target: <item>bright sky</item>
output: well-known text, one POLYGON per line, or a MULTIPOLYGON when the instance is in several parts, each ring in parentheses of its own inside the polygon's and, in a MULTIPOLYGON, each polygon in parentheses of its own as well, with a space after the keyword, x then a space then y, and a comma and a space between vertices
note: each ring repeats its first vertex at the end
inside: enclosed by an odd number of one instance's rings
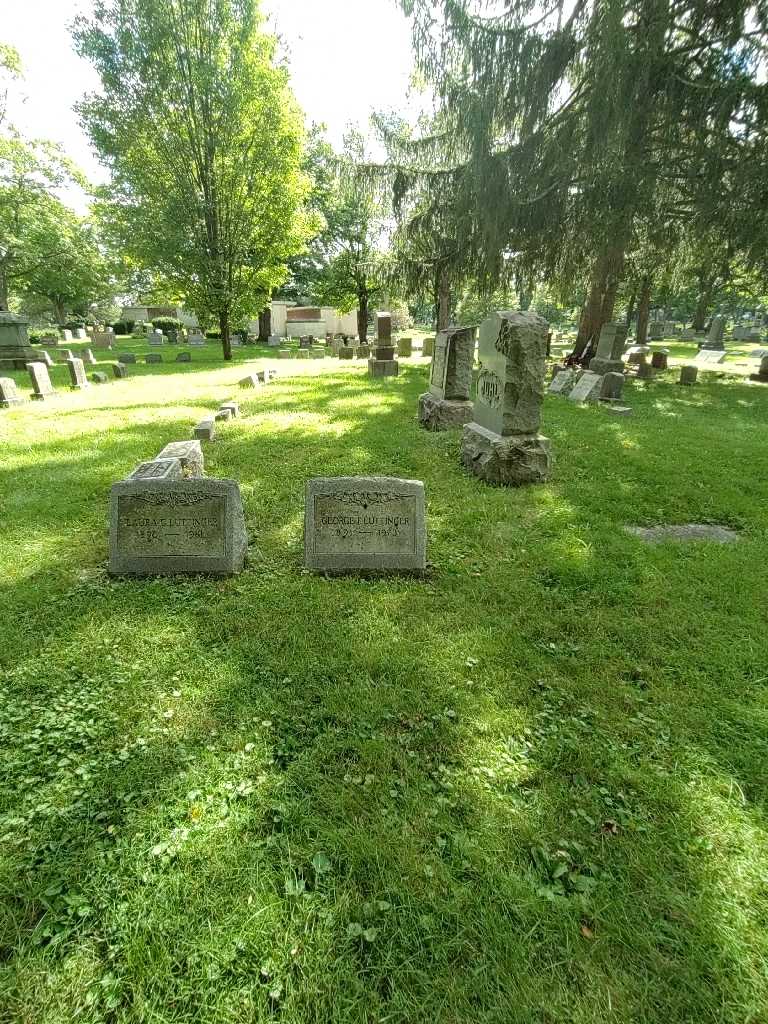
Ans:
MULTIPOLYGON (((408 22, 395 0, 262 0, 272 30, 279 34, 290 55, 294 91, 309 120, 326 124, 331 142, 340 147, 345 128, 350 121, 364 127, 371 109, 405 108, 411 71, 413 66, 408 22)), ((66 151, 93 181, 105 181, 105 175, 77 122, 73 106, 83 93, 99 86, 93 70, 73 52, 67 27, 76 14, 90 9, 92 0, 0 0, 4 11, 0 23, 0 41, 18 48, 26 74, 11 108, 11 121, 27 136, 51 139, 61 143, 66 151)), ((82 210, 83 198, 70 193, 67 199, 82 210)))

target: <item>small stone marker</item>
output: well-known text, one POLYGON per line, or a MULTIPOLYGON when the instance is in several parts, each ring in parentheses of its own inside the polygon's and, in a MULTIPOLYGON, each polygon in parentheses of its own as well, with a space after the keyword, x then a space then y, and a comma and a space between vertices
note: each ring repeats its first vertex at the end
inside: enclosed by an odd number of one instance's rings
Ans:
POLYGON ((603 407, 609 412, 615 415, 627 416, 632 414, 632 408, 627 406, 606 402, 603 407))
POLYGON ((354 348, 347 346, 340 346, 338 350, 338 359, 354 359, 354 348))
POLYGON ((228 575, 242 571, 247 550, 247 541, 240 488, 234 480, 142 478, 121 481, 112 485, 110 500, 110 548, 109 571, 115 575, 172 575, 182 573, 204 573, 228 575))
POLYGON ((60 362, 66 363, 66 362, 71 359, 75 357, 71 349, 60 349, 56 352, 60 362))
POLYGON ((229 409, 231 412, 231 416, 235 418, 239 416, 239 404, 233 401, 229 401, 221 404, 220 409, 229 409))
POLYGON ((431 358, 434 351, 435 337, 424 337, 422 345, 422 356, 431 358))
POLYGON ((402 337, 398 340, 397 349, 398 356, 407 358, 412 356, 412 337, 402 337))
POLYGON ((601 402, 612 403, 620 402, 622 398, 622 393, 625 380, 624 374, 619 372, 609 372, 603 375, 599 397, 601 402))
POLYGON ((47 351, 43 350, 34 354, 34 357, 29 359, 30 362, 40 362, 49 368, 55 365, 53 360, 47 351))
POLYGON ((206 343, 205 338, 201 336, 190 337, 188 344, 192 347, 204 347, 206 343))
POLYGON ((630 365, 639 365, 650 352, 650 346, 633 346, 628 349, 627 353, 627 363, 630 365))
POLYGON ((694 365, 686 365, 681 368, 678 384, 690 386, 697 382, 698 372, 698 367, 694 365))
POLYGON ((653 351, 651 361, 651 366, 657 370, 663 371, 668 369, 668 355, 669 353, 667 349, 662 349, 653 351))
POLYGON ((370 358, 372 349, 371 350, 371 346, 365 343, 361 343, 357 348, 356 353, 357 358, 366 359, 366 360, 370 358))
POLYGON ((199 440, 186 440, 168 443, 157 456, 154 461, 172 458, 178 459, 181 463, 184 477, 204 477, 204 458, 201 444, 199 440))
POLYGON ((692 541, 709 540, 719 543, 733 543, 739 539, 739 534, 731 528, 719 525, 690 523, 692 524, 664 525, 652 527, 624 526, 625 532, 637 537, 647 543, 651 544, 663 542, 667 540, 682 541, 692 541))
POLYGON ((261 384, 257 374, 250 374, 239 381, 239 386, 242 388, 256 388, 261 384))
POLYGON ((124 365, 131 364, 136 364, 137 360, 135 354, 131 353, 124 353, 118 355, 118 361, 124 365))
POLYGON ((462 426, 472 421, 474 404, 470 400, 475 347, 475 327, 461 328, 450 328, 438 334, 432 359, 429 391, 419 396, 418 415, 420 425, 430 431, 440 431, 462 426))
POLYGON ((598 374, 604 374, 610 372, 623 372, 623 355, 627 333, 627 325, 619 323, 612 322, 604 324, 601 330, 596 354, 589 364, 589 369, 598 374))
POLYGON ((131 480, 158 480, 174 480, 182 477, 182 464, 179 458, 157 458, 157 459, 141 463, 126 479, 131 480))
POLYGON ((64 341, 69 341, 73 340, 72 330, 68 329, 62 328, 60 330, 61 336, 64 341))
POLYGON ((87 379, 82 359, 77 358, 72 358, 67 360, 67 365, 69 370, 71 383, 70 385, 73 390, 79 390, 89 387, 90 383, 87 379))
POLYGON ((91 374, 91 380, 95 383, 99 384, 108 382, 108 377, 106 373, 101 371, 97 371, 91 374))
POLYGON ((114 338, 114 334, 111 332, 94 332, 91 337, 92 342, 94 347, 98 349, 111 349, 114 338))
POLYGON ((700 368, 711 368, 723 362, 726 354, 724 350, 718 349, 706 349, 702 348, 698 353, 693 364, 700 368))
POLYGON ((77 328, 74 333, 76 340, 84 340, 87 336, 85 330, 82 328, 77 328))
POLYGON ((211 441, 215 439, 215 421, 211 418, 206 418, 198 423, 193 429, 193 437, 200 440, 207 440, 211 441))
POLYGON ((572 402, 581 404, 586 403, 596 402, 600 397, 602 385, 602 376, 590 370, 584 372, 576 383, 568 396, 568 400, 572 402))
POLYGON ((491 314, 481 325, 479 335, 479 357, 481 369, 477 381, 473 421, 465 426, 462 441, 462 462, 466 469, 488 484, 515 486, 547 480, 550 471, 551 459, 548 439, 538 434, 544 393, 545 360, 549 327, 545 320, 531 313, 500 311, 491 314))
POLYGON ((654 378, 656 373, 655 369, 643 359, 637 366, 637 379, 650 380, 654 378))
POLYGON ((227 421, 232 418, 232 412, 230 408, 220 407, 215 414, 215 421, 227 421))
POLYGON ((693 340, 695 336, 695 332, 693 328, 684 328, 681 333, 681 340, 693 340))
POLYGON ((563 395, 567 395, 575 383, 576 375, 573 369, 564 369, 558 372, 550 384, 548 390, 549 394, 563 395))
POLYGON ((381 571, 422 573, 426 567, 426 538, 424 484, 419 481, 385 477, 338 477, 310 479, 306 485, 305 528, 305 565, 311 569, 330 572, 381 571))
POLYGON ((282 337, 275 335, 269 335, 267 343, 269 347, 279 348, 283 341, 282 337))
POLYGON ((96 364, 96 360, 90 347, 82 351, 82 358, 84 363, 91 366, 96 364))
POLYGON ((124 363, 118 362, 113 364, 113 372, 114 378, 118 379, 122 379, 128 376, 127 368, 124 363))
POLYGON ((165 337, 161 334, 156 333, 149 336, 148 342, 150 346, 163 346, 166 342, 165 337))
POLYGON ((27 367, 34 390, 31 396, 33 400, 41 401, 50 396, 55 394, 55 390, 51 383, 47 367, 43 363, 37 362, 27 363, 27 367))
POLYGON ((0 377, 0 407, 7 408, 18 404, 22 404, 23 400, 18 393, 15 381, 11 378, 0 377))
POLYGON ((163 362, 163 358, 161 353, 147 353, 145 356, 145 364, 157 364, 163 362))
POLYGON ((176 363, 186 363, 191 362, 192 358, 190 352, 186 351, 183 351, 178 353, 175 359, 176 363))

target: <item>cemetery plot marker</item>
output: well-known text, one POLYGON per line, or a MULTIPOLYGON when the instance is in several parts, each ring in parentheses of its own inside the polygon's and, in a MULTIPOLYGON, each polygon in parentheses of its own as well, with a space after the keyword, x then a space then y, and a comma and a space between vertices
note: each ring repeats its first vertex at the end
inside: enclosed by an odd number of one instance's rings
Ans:
POLYGON ((385 477, 338 477, 310 479, 306 485, 305 528, 305 565, 311 569, 336 573, 363 571, 422 572, 426 569, 426 538, 424 484, 419 481, 385 477))

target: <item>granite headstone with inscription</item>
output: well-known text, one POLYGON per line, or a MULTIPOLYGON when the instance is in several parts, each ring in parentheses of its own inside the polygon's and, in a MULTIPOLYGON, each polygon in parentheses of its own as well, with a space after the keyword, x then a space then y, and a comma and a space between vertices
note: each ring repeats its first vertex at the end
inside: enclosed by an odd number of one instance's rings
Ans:
POLYGON ((589 370, 602 375, 608 372, 623 372, 623 355, 627 334, 627 325, 619 323, 611 322, 603 325, 600 334, 596 354, 589 363, 589 370))
POLYGON ((171 442, 164 447, 160 453, 156 456, 154 461, 172 458, 177 459, 181 462, 183 475, 187 477, 204 477, 204 457, 200 440, 186 440, 182 441, 171 442))
POLYGON ((51 383, 47 367, 43 363, 37 362, 29 362, 27 367, 34 390, 31 396, 33 400, 41 401, 50 396, 55 394, 55 390, 51 383))
POLYGON ((600 397, 602 385, 602 375, 589 371, 585 371, 578 380, 568 396, 569 400, 576 403, 596 402, 600 397))
POLYGON ((7 408, 22 403, 23 399, 18 393, 15 381, 11 378, 0 377, 0 407, 7 408))
POLYGON ((90 386, 90 382, 88 381, 82 359, 74 357, 67 360, 67 364, 70 375, 70 387, 74 390, 81 390, 90 386))
POLYGON ((462 426, 472 420, 473 406, 471 399, 472 371, 474 360, 476 327, 448 328, 439 333, 436 339, 431 368, 429 391, 419 397, 418 416, 420 424, 427 430, 440 431, 462 426))
POLYGON ((185 573, 232 574, 242 570, 247 550, 247 538, 240 490, 236 481, 195 478, 171 480, 151 477, 117 482, 112 485, 110 499, 109 572, 115 575, 172 575, 185 573))
POLYGON ((425 487, 421 481, 384 477, 337 477, 309 479, 306 486, 305 525, 305 563, 308 568, 333 573, 356 572, 423 572, 426 567, 425 487))
POLYGON ((477 381, 473 421, 465 426, 462 441, 462 462, 466 469, 488 484, 515 486, 547 480, 551 464, 549 441, 538 433, 543 399, 548 323, 536 314, 513 311, 500 311, 491 314, 480 327, 479 353, 480 371, 477 381))

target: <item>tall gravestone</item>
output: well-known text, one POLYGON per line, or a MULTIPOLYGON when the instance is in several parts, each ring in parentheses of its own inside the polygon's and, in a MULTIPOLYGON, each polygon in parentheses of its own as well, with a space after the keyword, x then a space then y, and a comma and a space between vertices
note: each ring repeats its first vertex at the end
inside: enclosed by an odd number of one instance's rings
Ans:
POLYGON ((73 357, 67 360, 67 364, 70 375, 70 385, 73 390, 79 390, 91 386, 86 375, 83 361, 79 358, 73 357))
POLYGON ((605 323, 601 330, 596 354, 589 363, 589 369, 595 373, 602 374, 613 372, 623 372, 623 356, 627 333, 627 325, 618 323, 605 323))
POLYGON ((547 480, 551 463, 549 440, 538 433, 544 394, 545 365, 548 323, 536 314, 510 311, 492 313, 480 327, 479 353, 480 371, 477 382, 473 421, 465 426, 462 441, 462 461, 465 468, 489 484, 514 486, 547 480))
POLYGON ((384 477, 338 477, 307 480, 305 512, 305 565, 310 569, 334 573, 355 572, 398 572, 421 573, 426 569, 426 539, 424 486, 421 481, 384 477))
POLYGON ((399 365, 397 361, 391 335, 392 328, 391 321, 391 314, 387 312, 377 313, 377 340, 371 357, 368 361, 368 372, 370 377, 396 376, 399 372, 399 365))
POLYGON ((725 347, 724 343, 725 317, 718 315, 712 318, 709 333, 706 341, 701 347, 706 349, 722 351, 725 347))
POLYGON ((0 311, 0 369, 24 369, 28 363, 36 358, 37 354, 30 344, 28 337, 28 327, 29 321, 23 317, 4 311, 0 311))
POLYGON ((199 573, 228 575, 242 571, 247 551, 247 539, 240 488, 235 480, 196 478, 167 479, 150 477, 120 481, 112 485, 110 499, 109 571, 113 574, 142 576, 199 573))
POLYGON ((37 362, 31 362, 26 365, 29 372, 33 387, 32 399, 40 401, 56 393, 51 383, 47 367, 43 363, 37 362))
POLYGON ((472 420, 473 405, 470 399, 475 346, 475 327, 448 329, 439 333, 436 339, 431 368, 429 391, 419 397, 419 422, 426 430, 441 431, 464 425, 472 420))

